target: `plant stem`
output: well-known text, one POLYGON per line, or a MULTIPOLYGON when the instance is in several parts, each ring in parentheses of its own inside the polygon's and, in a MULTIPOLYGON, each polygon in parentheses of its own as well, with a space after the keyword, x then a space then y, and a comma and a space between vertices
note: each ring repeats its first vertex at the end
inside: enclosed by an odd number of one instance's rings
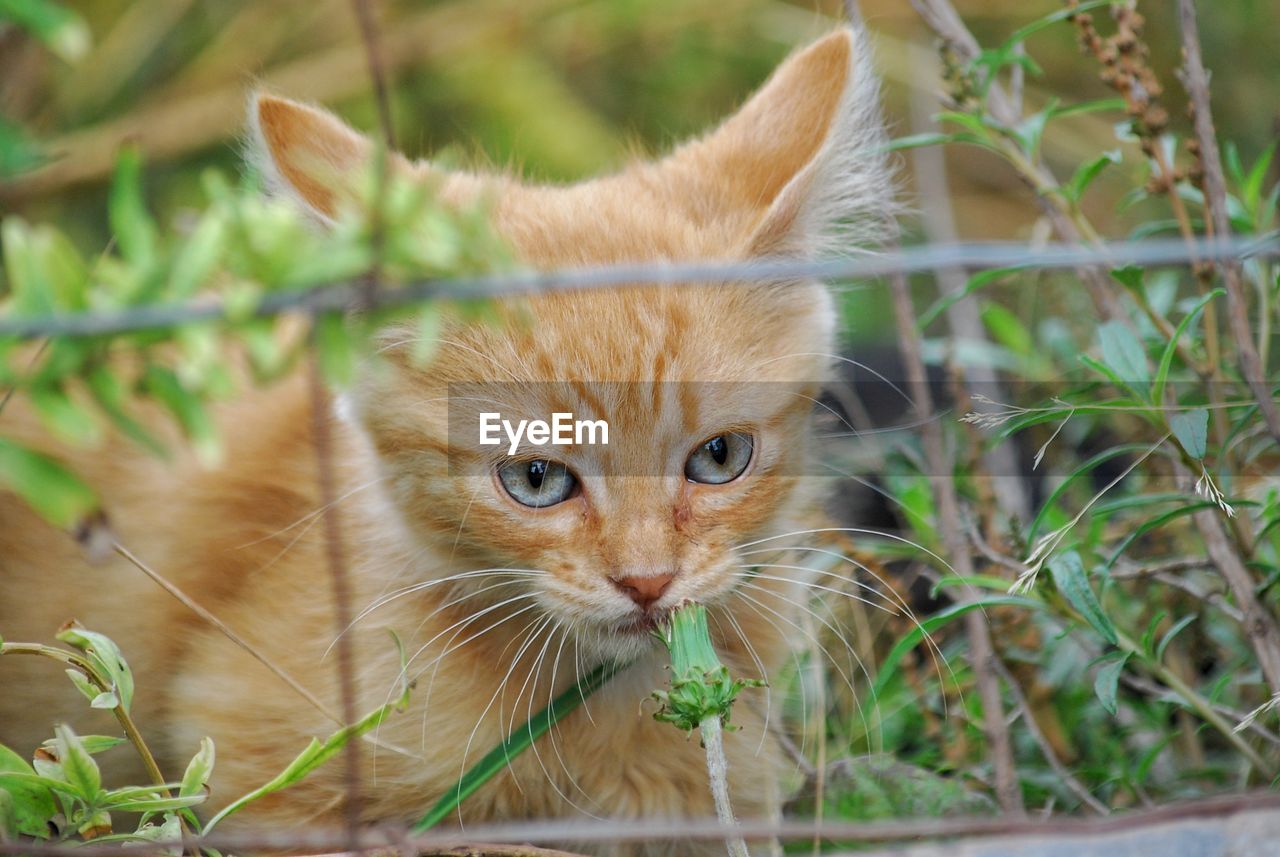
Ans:
MULTIPOLYGON (((1194 125, 1200 149, 1204 178, 1204 202, 1216 239, 1225 240, 1231 237, 1230 219, 1227 211, 1225 182, 1211 112, 1208 77, 1202 61, 1195 6, 1192 0, 1179 0, 1179 18, 1181 27, 1184 64, 1181 76, 1194 109, 1194 125)), ((1227 291, 1228 322, 1239 356, 1241 373, 1257 399, 1260 411, 1271 435, 1280 443, 1280 414, 1266 381, 1265 370, 1254 342, 1248 312, 1248 303, 1240 277, 1239 263, 1224 262, 1222 268, 1227 291)))
MULTIPOLYGON (((0 656, 10 654, 21 654, 43 656, 59 661, 78 670, 102 692, 110 691, 110 686, 99 677, 90 662, 76 654, 54 647, 39 644, 17 643, 2 643, 0 647, 0 656)), ((166 781, 152 753, 142 737, 135 723, 122 704, 117 704, 112 711, 123 731, 138 753, 149 776, 166 798, 171 795, 164 787, 166 781)))
POLYGON ((1138 643, 1122 631, 1117 629, 1118 642, 1121 649, 1130 653, 1153 675, 1165 684, 1188 704, 1199 716, 1216 729, 1259 771, 1269 780, 1276 776, 1275 768, 1267 763, 1248 742, 1243 739, 1233 728, 1212 706, 1208 701, 1172 671, 1161 663, 1151 659, 1138 643))
MULTIPOLYGON (((967 578, 974 574, 973 559, 962 533, 960 502, 952 477, 953 467, 947 454, 940 423, 933 419, 934 408, 908 284, 904 276, 898 275, 891 279, 893 306, 900 348, 916 413, 922 424, 923 445, 930 472, 934 475, 932 489, 938 511, 938 525, 948 559, 958 577, 967 578)), ((976 683, 982 703, 982 725, 995 775, 996 794, 1003 812, 1021 816, 1025 809, 998 680, 993 667, 998 658, 986 617, 978 611, 965 615, 965 624, 976 683)), ((963 598, 971 603, 979 594, 972 586, 966 585, 963 598)))
POLYGON ((702 742, 706 752, 709 779, 718 820, 726 830, 726 844, 730 857, 749 857, 745 841, 740 834, 727 832, 737 827, 737 820, 731 808, 727 782, 727 763, 724 751, 721 719, 718 714, 712 714, 704 718, 699 725, 702 742))

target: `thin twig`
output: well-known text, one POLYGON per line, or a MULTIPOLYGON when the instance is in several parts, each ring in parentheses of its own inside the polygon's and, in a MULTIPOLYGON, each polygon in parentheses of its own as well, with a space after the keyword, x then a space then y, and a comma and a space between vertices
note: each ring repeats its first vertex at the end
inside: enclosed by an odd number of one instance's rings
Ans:
POLYGON ((386 64, 381 48, 372 0, 352 0, 353 9, 359 25, 360 33, 365 49, 369 73, 377 104, 382 135, 388 149, 395 149, 396 146, 387 81, 386 64))
MULTIPOLYGON (((351 598, 350 583, 338 510, 336 506, 336 477, 332 454, 331 413, 317 358, 313 355, 308 362, 311 409, 312 444, 315 453, 321 504, 321 518, 325 536, 326 554, 331 580, 334 622, 337 633, 337 670, 339 678, 343 721, 347 723, 357 722, 355 655, 351 636, 345 632, 351 625, 350 606, 351 598)), ((361 780, 359 744, 350 740, 343 748, 346 784, 344 811, 350 850, 358 851, 361 813, 361 780)))
MULTIPOLYGON (((1123 671, 1120 677, 1121 682, 1132 689, 1155 698, 1167 697, 1172 691, 1145 677, 1134 674, 1130 671, 1123 671)), ((1219 702, 1210 702, 1211 709, 1238 723, 1243 722, 1248 716, 1248 712, 1225 705, 1219 702)), ((1245 728, 1273 745, 1280 746, 1280 736, 1254 720, 1245 728)))
POLYGON ((1023 722, 1032 738, 1039 748, 1044 758, 1062 782, 1087 806, 1096 813, 1103 816, 1110 815, 1110 809, 1093 795, 1065 766, 1058 757, 1035 718, 1034 713, 1026 697, 1016 679, 1003 662, 996 658, 995 665, 1015 703, 1015 707, 1020 711, 1023 722))
POLYGON ((282 668, 267 657, 263 652, 252 645, 218 617, 161 574, 150 567, 118 541, 112 544, 112 551, 130 563, 186 607, 259 662, 326 717, 339 726, 345 725, 344 721, 304 686, 282 668))
MULTIPOLYGON (((900 274, 892 278, 893 305, 899 344, 918 418, 923 422, 922 440, 930 471, 934 474, 933 489, 938 509, 939 529, 948 558, 959 578, 971 577, 974 571, 971 553, 962 534, 961 513, 940 424, 932 420, 933 404, 922 353, 922 347, 906 278, 900 274)), ((993 764, 997 799, 1006 814, 1023 815, 1025 811, 1013 756, 1012 744, 1005 720, 998 680, 993 668, 996 655, 985 616, 979 611, 971 611, 964 617, 975 678, 983 708, 983 724, 993 764)), ((963 596, 970 599, 978 597, 971 585, 963 596)))
MULTIPOLYGON (((1226 204, 1226 190, 1220 155, 1212 119, 1208 78, 1203 64, 1195 9, 1193 0, 1178 0, 1184 62, 1181 76, 1194 108, 1194 126, 1200 146, 1200 156, 1203 167, 1205 204, 1217 238, 1221 240, 1230 238, 1232 232, 1226 204)), ((1254 393, 1271 435, 1280 443, 1280 412, 1272 398, 1266 379, 1266 373, 1255 344, 1248 316, 1248 303, 1241 280, 1239 265, 1227 260, 1222 266, 1227 293, 1228 320, 1240 358, 1242 375, 1254 393)))
MULTIPOLYGON (((950 45, 960 59, 967 62, 977 58, 982 48, 948 0, 911 0, 911 4, 925 21, 946 44, 950 45)), ((1019 173, 1036 191, 1036 201, 1062 240, 1071 244, 1083 244, 1085 238, 1067 213, 1059 207, 1054 195, 1042 193, 1040 189, 1058 187, 1059 181, 1044 164, 1022 163, 1019 173)), ((1105 273, 1097 265, 1081 265, 1077 269, 1099 309, 1106 318, 1132 324, 1122 306, 1113 293, 1105 273)), ((1022 121, 1021 114, 998 81, 992 81, 988 89, 987 108, 993 117, 1006 126, 1015 127, 1022 121)), ((1103 259, 1102 267, 1114 267, 1103 259)))

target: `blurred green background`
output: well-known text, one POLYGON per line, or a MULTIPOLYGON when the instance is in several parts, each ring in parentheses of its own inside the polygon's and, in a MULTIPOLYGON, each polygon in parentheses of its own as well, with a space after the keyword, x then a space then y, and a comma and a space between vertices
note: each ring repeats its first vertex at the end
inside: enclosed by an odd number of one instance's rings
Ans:
MULTIPOLYGON (((659 152, 729 113, 792 47, 830 28, 841 13, 840 3, 767 0, 454 0, 384 0, 372 3, 393 88, 395 131, 400 148, 419 158, 451 148, 468 159, 518 170, 533 178, 565 181, 612 168, 638 152, 659 152)), ((104 187, 117 147, 137 141, 152 166, 148 190, 163 218, 200 203, 198 176, 204 166, 241 170, 239 146, 246 94, 256 86, 327 105, 364 130, 376 128, 375 107, 357 24, 350 0, 80 0, 68 4, 88 25, 89 49, 73 62, 59 57, 17 28, 0 23, 0 114, 24 131, 46 161, 35 169, 6 176, 0 186, 0 209, 60 223, 88 248, 104 241, 104 187)), ((1235 0, 1204 5, 1202 25, 1221 134, 1238 142, 1249 160, 1276 136, 1280 113, 1280 58, 1267 34, 1280 33, 1280 5, 1272 0, 1235 0)), ((906 0, 868 0, 860 6, 874 37, 892 129, 898 135, 922 131, 938 101, 935 41, 906 0)), ((949 153, 951 201, 964 238, 1025 237, 1029 229, 1027 193, 1009 171, 979 153, 959 149, 949 153)), ((1030 49, 1046 74, 1027 83, 1029 107, 1056 95, 1067 102, 1109 95, 1096 78, 1094 63, 1078 54, 1073 29, 1064 23, 1033 38, 1030 49)), ((1114 143, 1112 115, 1083 116, 1049 138, 1046 158, 1066 170, 1114 143)), ((994 41, 1061 4, 969 0, 955 5, 980 39, 994 41)), ((1140 3, 1171 106, 1181 103, 1174 3, 1140 3)), ((1105 178, 1090 202, 1103 223, 1113 223, 1105 178)))

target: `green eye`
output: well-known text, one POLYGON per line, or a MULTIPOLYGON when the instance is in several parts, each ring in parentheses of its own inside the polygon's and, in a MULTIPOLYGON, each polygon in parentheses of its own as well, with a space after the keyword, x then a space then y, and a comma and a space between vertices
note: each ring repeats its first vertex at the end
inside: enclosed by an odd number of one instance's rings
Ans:
POLYGON ((513 461, 499 468, 498 475, 503 487, 512 498, 523 505, 535 508, 549 507, 567 500, 577 492, 578 480, 564 464, 544 459, 513 461))
POLYGON ((729 432, 710 438, 699 445, 689 457, 685 465, 685 475, 690 481, 706 484, 724 484, 732 481, 740 476, 751 461, 754 446, 752 436, 741 432, 729 432))

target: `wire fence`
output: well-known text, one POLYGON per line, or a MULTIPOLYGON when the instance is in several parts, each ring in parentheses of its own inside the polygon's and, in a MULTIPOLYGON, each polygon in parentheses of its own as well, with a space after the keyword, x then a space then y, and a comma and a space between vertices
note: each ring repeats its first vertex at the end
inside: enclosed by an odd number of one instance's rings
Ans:
MULTIPOLYGON (((438 299, 494 298, 547 292, 640 285, 718 285, 737 282, 789 282, 813 279, 844 282, 949 270, 978 271, 1001 269, 1065 270, 1136 265, 1159 267, 1237 260, 1268 259, 1280 256, 1280 236, 1274 234, 1215 240, 1152 239, 1106 242, 1091 246, 1061 243, 1032 246, 1019 242, 975 242, 919 245, 839 259, 627 264, 548 271, 524 271, 428 280, 371 290, 366 282, 340 282, 302 290, 268 293, 257 305, 253 314, 262 318, 294 312, 310 314, 397 307, 438 299)), ((41 317, 0 318, 0 336, 28 339, 55 336, 108 336, 239 317, 244 311, 207 298, 178 305, 146 306, 111 312, 90 312, 41 317)))

